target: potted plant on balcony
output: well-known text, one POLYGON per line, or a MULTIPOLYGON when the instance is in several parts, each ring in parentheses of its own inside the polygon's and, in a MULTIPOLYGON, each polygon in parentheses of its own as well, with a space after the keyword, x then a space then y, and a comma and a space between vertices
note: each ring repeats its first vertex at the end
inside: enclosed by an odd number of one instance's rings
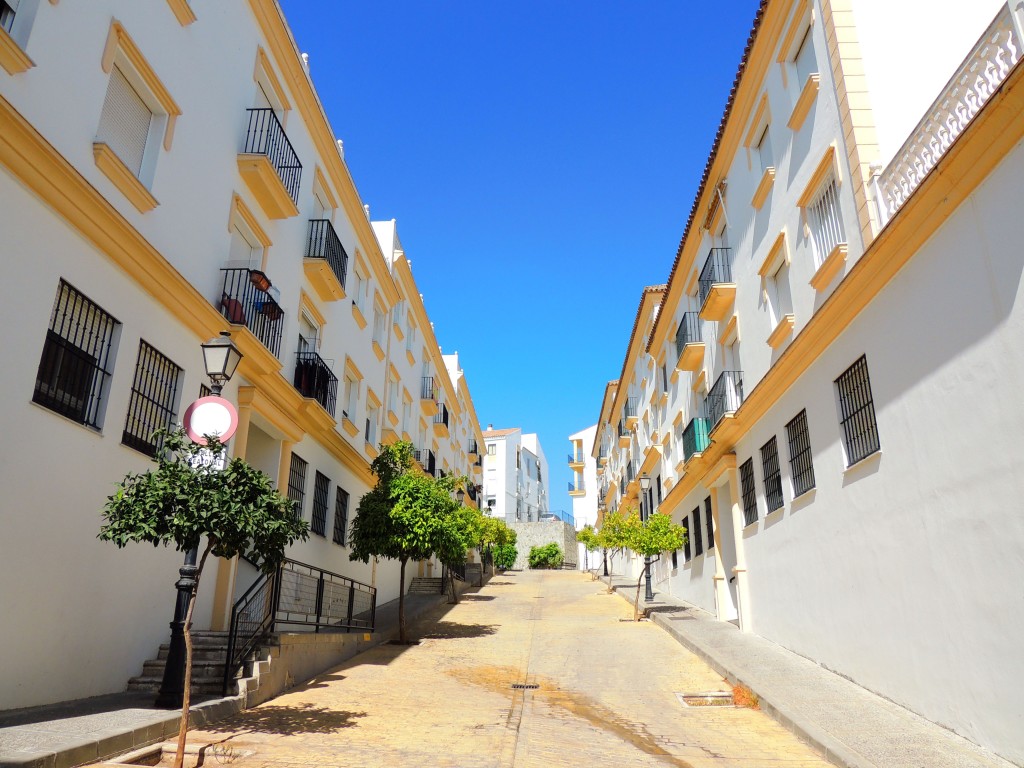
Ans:
POLYGON ((271 286, 271 282, 266 274, 259 270, 250 270, 249 277, 252 285, 262 292, 267 292, 271 286))

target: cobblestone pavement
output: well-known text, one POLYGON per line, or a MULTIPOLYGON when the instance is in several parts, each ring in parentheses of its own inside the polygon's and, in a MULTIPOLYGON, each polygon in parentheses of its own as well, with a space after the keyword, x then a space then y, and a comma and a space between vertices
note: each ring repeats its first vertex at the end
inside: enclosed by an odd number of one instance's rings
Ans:
POLYGON ((286 694, 190 736, 190 745, 206 745, 206 766, 285 768, 315 766, 444 766, 502 768, 602 765, 624 768, 634 766, 793 768, 829 765, 801 741, 759 711, 720 707, 684 707, 676 694, 728 690, 728 686, 708 666, 651 623, 628 621, 632 610, 587 575, 574 572, 523 572, 500 574, 437 621, 425 620, 412 630, 419 646, 380 646, 286 694), (513 689, 514 684, 537 685, 536 689, 513 689))

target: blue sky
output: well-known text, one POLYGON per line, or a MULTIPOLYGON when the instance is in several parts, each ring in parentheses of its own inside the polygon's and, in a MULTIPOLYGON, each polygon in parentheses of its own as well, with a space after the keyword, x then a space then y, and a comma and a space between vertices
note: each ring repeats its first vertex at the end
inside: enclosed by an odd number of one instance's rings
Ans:
POLYGON ((481 423, 538 432, 549 463, 551 508, 570 510, 567 436, 597 421, 605 382, 618 377, 642 287, 667 278, 757 6, 757 0, 697 1, 549 0, 462 2, 411 0, 364 3, 281 0, 300 49, 310 55, 311 73, 336 135, 345 141, 346 161, 373 219, 394 219, 444 353, 459 352, 481 423))

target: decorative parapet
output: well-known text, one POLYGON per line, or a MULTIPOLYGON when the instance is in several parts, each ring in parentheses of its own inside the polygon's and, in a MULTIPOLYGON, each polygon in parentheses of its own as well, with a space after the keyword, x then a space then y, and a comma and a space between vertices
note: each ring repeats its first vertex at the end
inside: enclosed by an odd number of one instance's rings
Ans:
POLYGON ((883 227, 901 207, 998 88, 1021 59, 1022 34, 1008 5, 1004 5, 979 41, 887 167, 875 179, 875 194, 880 223, 883 227))

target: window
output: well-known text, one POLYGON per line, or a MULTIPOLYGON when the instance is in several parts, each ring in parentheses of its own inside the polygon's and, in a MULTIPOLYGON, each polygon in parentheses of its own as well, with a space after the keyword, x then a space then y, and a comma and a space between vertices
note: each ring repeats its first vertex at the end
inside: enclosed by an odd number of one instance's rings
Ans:
POLYGON ((806 410, 802 410, 797 416, 786 425, 789 446, 790 464, 790 472, 792 477, 794 498, 814 488, 815 484, 810 441, 806 414, 806 410))
POLYGON ((199 397, 201 398, 206 397, 212 395, 212 391, 209 386, 205 384, 200 385, 199 397))
POLYGON ((705 499, 704 505, 705 509, 705 520, 707 532, 707 551, 709 551, 715 547, 712 507, 712 500, 710 496, 705 499))
POLYGON ((816 267, 820 267, 832 252, 835 247, 846 240, 839 204, 837 183, 833 175, 826 180, 813 200, 806 208, 806 215, 811 237, 816 267))
POLYGON ((75 421, 99 429, 103 414, 104 400, 109 384, 113 362, 114 337, 120 323, 73 287, 61 279, 58 289, 37 373, 33 401, 75 421))
POLYGON ((749 457, 740 467, 740 473, 741 491, 745 524, 749 526, 757 521, 758 515, 753 463, 753 459, 749 457))
POLYGON ((112 69, 102 110, 96 141, 106 144, 137 177, 141 174, 144 156, 153 117, 153 113, 116 63, 112 69))
POLYGON ((810 75, 818 72, 815 56, 812 35, 812 29, 809 25, 794 56, 793 61, 797 75, 797 86, 802 89, 810 75))
POLYGON ((297 519, 301 519, 303 514, 302 509, 304 501, 305 487, 305 480, 308 463, 296 454, 292 453, 291 458, 287 491, 287 496, 294 504, 294 515, 297 519))
POLYGON ((0 28, 9 33, 11 32, 14 20, 19 4, 20 0, 0 0, 0 28))
POLYGON ((693 523, 691 532, 694 544, 694 557, 700 556, 703 552, 703 545, 700 515, 700 509, 698 505, 691 514, 693 523))
POLYGON ((778 325, 786 315, 792 314, 792 300, 789 281, 789 262, 782 259, 774 272, 766 279, 765 284, 771 320, 773 327, 778 325))
POLYGON ((375 304, 374 309, 372 336, 372 340, 383 347, 385 334, 385 320, 383 311, 375 304))
POLYGON ((377 425, 379 408, 371 405, 368 408, 364 435, 365 441, 371 445, 376 445, 377 437, 377 425))
POLYGON ((344 380, 344 398, 343 417, 353 421, 355 417, 357 405, 359 385, 357 380, 346 373, 344 380))
POLYGON ((684 542, 684 562, 689 562, 691 559, 691 537, 690 532, 691 528, 689 518, 684 516, 682 523, 687 532, 684 542))
POLYGON ((840 419, 847 462, 849 466, 880 450, 880 445, 866 356, 862 356, 835 381, 839 403, 840 419))
POLYGON ((678 568, 678 550, 672 550, 671 557, 672 569, 675 570, 678 568))
POLYGON ((179 383, 182 369, 143 340, 140 345, 123 436, 122 443, 149 456, 155 456, 162 443, 152 434, 159 429, 170 429, 175 422, 179 383))
POLYGON ((345 547, 347 542, 348 520, 349 493, 337 485, 333 537, 333 542, 345 547))
POLYGON ((782 490, 781 477, 776 438, 773 436, 760 450, 763 471, 767 509, 769 513, 783 507, 784 503, 782 490))
POLYGON ((492 443, 487 445, 487 454, 492 456, 496 455, 496 444, 492 443))
POLYGON ((326 524, 329 500, 330 479, 317 470, 315 476, 311 530, 315 535, 326 536, 326 524))
POLYGON ((769 168, 774 167, 774 163, 769 132, 769 126, 766 125, 757 141, 756 146, 757 154, 760 162, 760 166, 762 173, 769 168))

